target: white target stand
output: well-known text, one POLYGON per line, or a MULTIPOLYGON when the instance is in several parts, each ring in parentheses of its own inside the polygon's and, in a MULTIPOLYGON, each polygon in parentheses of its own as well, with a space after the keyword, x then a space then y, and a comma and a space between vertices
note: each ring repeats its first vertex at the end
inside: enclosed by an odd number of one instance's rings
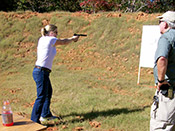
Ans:
POLYGON ((154 66, 154 60, 155 52, 157 48, 158 41, 161 35, 160 32, 159 26, 157 25, 144 25, 142 31, 142 39, 141 44, 140 57, 138 73, 138 78, 137 82, 138 86, 140 83, 140 79, 141 67, 148 68, 153 68, 154 66))

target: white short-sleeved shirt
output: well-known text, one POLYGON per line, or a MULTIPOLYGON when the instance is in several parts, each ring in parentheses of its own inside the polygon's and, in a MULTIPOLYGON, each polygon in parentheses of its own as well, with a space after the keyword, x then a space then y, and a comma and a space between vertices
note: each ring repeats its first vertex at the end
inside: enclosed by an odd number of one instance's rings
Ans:
POLYGON ((57 39, 56 37, 48 36, 43 36, 39 39, 37 49, 37 60, 35 64, 35 65, 47 68, 51 70, 54 57, 56 54, 56 47, 54 46, 57 39))

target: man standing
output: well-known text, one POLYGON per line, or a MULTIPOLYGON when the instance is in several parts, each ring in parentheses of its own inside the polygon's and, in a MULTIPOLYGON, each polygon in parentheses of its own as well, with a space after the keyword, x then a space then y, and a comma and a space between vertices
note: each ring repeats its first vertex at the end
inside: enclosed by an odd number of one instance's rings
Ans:
POLYGON ((175 90, 175 12, 173 11, 168 11, 162 15, 157 17, 159 20, 160 33, 162 34, 159 40, 157 49, 155 55, 155 59, 154 74, 155 82, 157 86, 156 94, 155 94, 154 98, 154 102, 152 105, 151 110, 150 131, 175 131, 175 100, 174 96, 175 90))

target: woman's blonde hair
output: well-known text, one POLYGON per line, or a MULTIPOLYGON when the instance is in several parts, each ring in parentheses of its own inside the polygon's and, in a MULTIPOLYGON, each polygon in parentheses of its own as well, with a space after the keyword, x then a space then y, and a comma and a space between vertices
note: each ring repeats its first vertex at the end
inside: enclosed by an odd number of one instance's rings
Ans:
POLYGON ((56 31, 57 30, 57 26, 53 25, 54 24, 51 24, 47 25, 43 28, 41 30, 41 35, 44 36, 49 35, 47 34, 51 31, 56 31))

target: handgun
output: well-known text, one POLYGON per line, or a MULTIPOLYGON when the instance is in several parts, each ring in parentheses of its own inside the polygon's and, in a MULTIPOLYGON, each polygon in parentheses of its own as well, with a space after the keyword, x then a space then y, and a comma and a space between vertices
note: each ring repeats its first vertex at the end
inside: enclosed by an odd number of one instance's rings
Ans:
POLYGON ((75 32, 74 36, 88 36, 85 34, 76 34, 75 32))

